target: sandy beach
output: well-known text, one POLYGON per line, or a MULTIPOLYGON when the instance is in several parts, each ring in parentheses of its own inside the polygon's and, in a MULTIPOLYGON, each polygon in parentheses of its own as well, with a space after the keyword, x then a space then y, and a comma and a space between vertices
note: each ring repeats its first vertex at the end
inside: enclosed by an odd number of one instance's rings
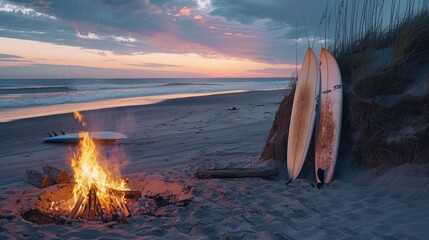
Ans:
POLYGON ((173 204, 159 208, 151 215, 138 213, 129 218, 127 223, 74 221, 63 225, 49 224, 37 225, 22 218, 22 212, 44 192, 58 189, 58 184, 42 190, 23 181, 26 168, 40 169, 48 163, 71 173, 70 158, 75 146, 42 143, 42 139, 51 131, 77 132, 80 128, 71 114, 65 114, 20 120, 0 124, 2 150, 0 157, 0 239, 238 239, 426 239, 429 235, 427 210, 429 206, 429 165, 417 165, 407 164, 392 168, 387 167, 369 170, 353 167, 351 163, 342 164, 341 174, 328 186, 320 190, 311 186, 313 179, 299 179, 286 187, 287 177, 283 176, 269 180, 256 178, 236 179, 196 179, 193 174, 200 169, 259 166, 258 159, 275 115, 284 94, 280 91, 262 91, 170 100, 152 105, 123 107, 84 112, 89 131, 118 131, 129 137, 119 144, 104 146, 103 150, 115 158, 123 165, 122 176, 129 179, 130 187, 147 194, 173 195, 176 203, 187 199, 189 204, 173 204))

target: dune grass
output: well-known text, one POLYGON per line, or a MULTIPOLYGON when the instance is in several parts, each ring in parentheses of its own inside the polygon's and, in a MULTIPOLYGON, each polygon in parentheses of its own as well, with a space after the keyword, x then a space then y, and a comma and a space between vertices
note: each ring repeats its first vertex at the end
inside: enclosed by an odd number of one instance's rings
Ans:
MULTIPOLYGON (((354 30, 348 30, 346 35, 340 36, 334 41, 339 43, 334 44, 329 48, 334 54, 340 66, 345 92, 344 100, 343 129, 342 143, 349 143, 349 149, 359 162, 370 167, 376 167, 383 164, 396 165, 407 162, 428 162, 429 127, 424 128, 425 124, 429 123, 429 96, 413 96, 405 94, 408 87, 418 79, 420 70, 429 66, 429 13, 427 5, 422 3, 420 9, 416 10, 416 1, 410 1, 405 12, 400 21, 397 16, 392 18, 390 24, 382 30, 378 19, 370 19, 362 26, 353 28, 363 29, 365 33, 359 32, 352 36, 354 30), (399 141, 389 141, 392 135, 404 133, 404 128, 408 127, 412 129, 416 125, 421 125, 421 129, 401 137, 399 141)), ((368 1, 364 2, 370 6, 375 6, 377 2, 385 1, 368 1)), ((392 8, 391 13, 397 15, 398 10, 392 8)))

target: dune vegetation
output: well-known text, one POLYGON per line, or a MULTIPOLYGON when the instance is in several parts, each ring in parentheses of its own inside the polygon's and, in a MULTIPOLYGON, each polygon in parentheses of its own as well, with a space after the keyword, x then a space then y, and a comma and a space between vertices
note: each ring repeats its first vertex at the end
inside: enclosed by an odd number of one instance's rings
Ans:
POLYGON ((408 1, 405 9, 400 16, 399 4, 392 4, 390 11, 390 21, 385 27, 382 22, 384 12, 383 5, 384 1, 365 1, 360 14, 355 12, 355 1, 351 2, 352 10, 348 10, 343 0, 338 12, 345 11, 353 16, 361 15, 360 19, 343 16, 337 19, 335 39, 329 48, 334 54, 339 64, 343 78, 344 96, 343 129, 340 159, 345 160, 353 159, 356 164, 364 164, 370 167, 375 167, 386 164, 397 165, 408 162, 428 162, 429 146, 429 19, 428 1, 408 1), (352 19, 353 23, 347 23, 344 19, 352 19), (370 8, 373 14, 366 15, 370 8))

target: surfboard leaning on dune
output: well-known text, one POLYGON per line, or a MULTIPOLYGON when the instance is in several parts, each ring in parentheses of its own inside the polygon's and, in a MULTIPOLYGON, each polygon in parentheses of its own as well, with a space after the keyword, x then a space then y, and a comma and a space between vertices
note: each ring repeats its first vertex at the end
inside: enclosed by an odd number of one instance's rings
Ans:
POLYGON ((340 137, 342 114, 342 81, 340 71, 337 63, 335 59, 327 49, 322 48, 320 58, 321 86, 321 100, 319 117, 316 138, 315 166, 316 176, 316 180, 319 186, 331 182, 337 159, 340 137))
POLYGON ((290 182, 297 178, 301 170, 308 151, 315 123, 317 111, 316 107, 319 95, 320 87, 320 77, 319 64, 315 55, 311 48, 308 48, 305 56, 300 75, 297 82, 292 109, 291 117, 288 140, 287 161, 287 166, 290 182))

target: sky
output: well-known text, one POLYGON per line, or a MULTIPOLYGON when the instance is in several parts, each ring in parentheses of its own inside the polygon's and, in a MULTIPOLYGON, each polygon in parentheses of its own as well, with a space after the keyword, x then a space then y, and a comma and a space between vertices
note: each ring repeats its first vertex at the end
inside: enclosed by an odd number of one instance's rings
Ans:
POLYGON ((317 47, 330 39, 318 39, 315 34, 327 2, 322 0, 147 0, 0 0, 0 79, 23 78, 152 78, 227 77, 289 77, 294 75, 308 46, 308 39, 316 39, 317 47))

